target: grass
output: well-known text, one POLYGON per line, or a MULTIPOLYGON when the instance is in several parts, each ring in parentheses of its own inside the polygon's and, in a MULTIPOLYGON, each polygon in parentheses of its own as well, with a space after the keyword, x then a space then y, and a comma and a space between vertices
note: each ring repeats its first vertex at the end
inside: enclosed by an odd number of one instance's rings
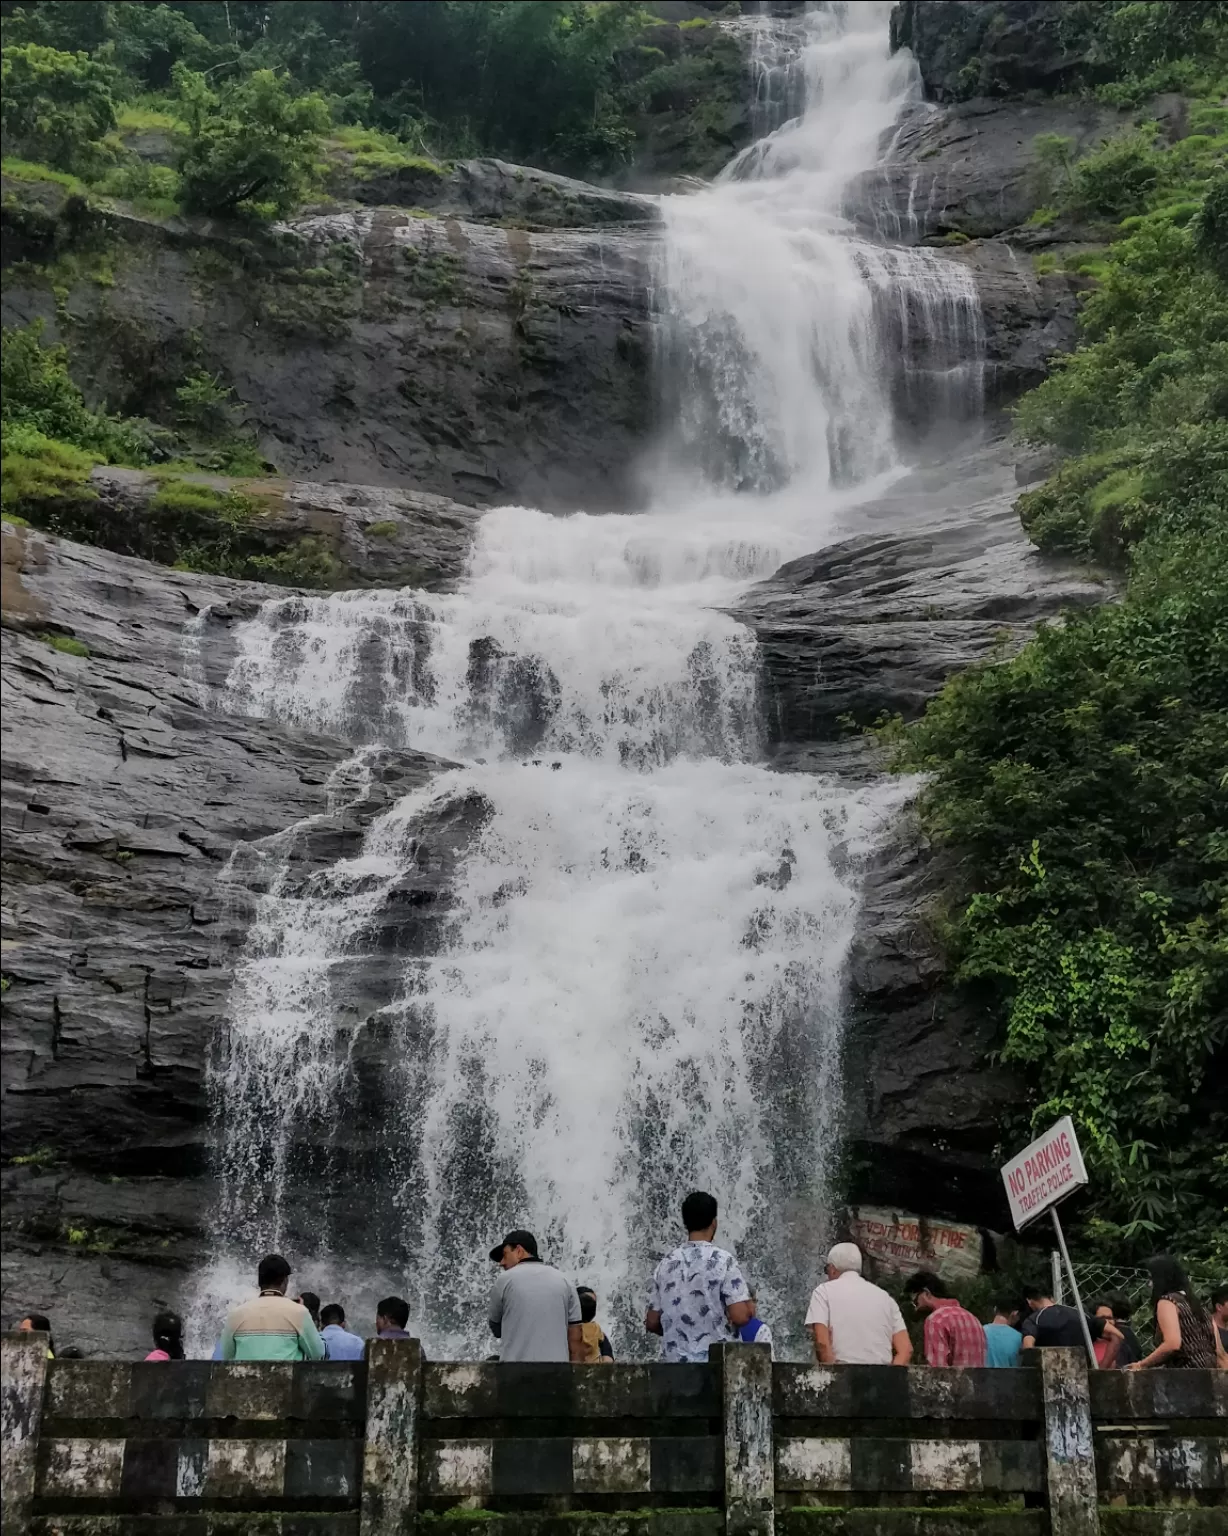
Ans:
POLYGON ((44 632, 38 637, 43 641, 58 652, 86 659, 91 653, 89 647, 84 643, 69 635, 44 632))
POLYGON ((174 477, 164 480, 149 504, 152 511, 185 516, 215 518, 234 524, 245 522, 256 509, 250 499, 232 490, 221 491, 209 485, 190 482, 174 477))
POLYGON ((45 165, 16 158, 4 157, 0 162, 0 172, 14 179, 32 182, 44 181, 59 184, 72 193, 83 195, 87 192, 86 183, 70 173, 60 171, 45 165))
POLYGON ((383 538, 388 538, 396 535, 401 525, 397 520, 382 520, 369 524, 365 529, 365 533, 368 537, 383 538))
POLYGON ((444 176, 449 168, 388 132, 354 125, 336 127, 328 143, 352 155, 351 169, 362 180, 387 171, 403 170, 419 170, 438 177, 444 176))
POLYGON ((44 435, 30 428, 10 428, 5 431, 0 459, 0 504, 8 517, 9 510, 36 503, 56 500, 70 494, 80 498, 94 498, 95 494, 88 484, 89 473, 99 461, 99 456, 44 435))
POLYGON ((121 135, 142 132, 187 132, 188 124, 171 110, 168 104, 154 105, 137 101, 128 103, 119 108, 116 115, 116 128, 121 135))

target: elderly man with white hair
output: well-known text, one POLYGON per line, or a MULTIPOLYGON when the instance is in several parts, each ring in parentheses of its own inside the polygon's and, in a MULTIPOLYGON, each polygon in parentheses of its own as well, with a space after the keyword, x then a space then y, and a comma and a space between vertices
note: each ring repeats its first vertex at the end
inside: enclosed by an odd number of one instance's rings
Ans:
POLYGON ((912 1357, 912 1345, 897 1303, 887 1292, 862 1277, 862 1253, 854 1243, 838 1243, 828 1253, 826 1267, 827 1280, 818 1284, 812 1293, 805 1321, 813 1336, 816 1359, 821 1364, 861 1364, 908 1365, 912 1357))

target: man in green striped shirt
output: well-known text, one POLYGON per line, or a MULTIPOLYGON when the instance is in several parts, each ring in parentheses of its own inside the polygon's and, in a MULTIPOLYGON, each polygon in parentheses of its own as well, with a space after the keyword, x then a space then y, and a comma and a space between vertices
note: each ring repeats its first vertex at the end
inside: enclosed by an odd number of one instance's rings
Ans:
POLYGON ((259 1297, 233 1309, 227 1317, 221 1343, 221 1359, 229 1361, 280 1361, 321 1360, 325 1358, 325 1346, 305 1306, 288 1298, 286 1292, 291 1270, 287 1261, 280 1255, 269 1255, 262 1260, 258 1269, 259 1297))

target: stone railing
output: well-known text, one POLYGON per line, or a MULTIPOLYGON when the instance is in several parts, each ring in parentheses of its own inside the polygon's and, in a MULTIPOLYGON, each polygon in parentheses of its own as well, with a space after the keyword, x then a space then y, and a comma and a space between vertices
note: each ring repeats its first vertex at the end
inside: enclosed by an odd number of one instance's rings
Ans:
POLYGON ((725 1345, 707 1366, 433 1364, 414 1342, 374 1342, 364 1363, 266 1364, 47 1362, 43 1335, 15 1334, 3 1337, 4 1536, 215 1536, 224 1530, 270 1536, 384 1536, 423 1531, 616 1536, 761 1536, 858 1531, 870 1536, 933 1536, 987 1531, 1042 1536, 1208 1536, 1228 1530, 1228 1372, 1089 1373, 1080 1351, 1041 1351, 1036 1368, 968 1371, 772 1364, 766 1350, 725 1345))

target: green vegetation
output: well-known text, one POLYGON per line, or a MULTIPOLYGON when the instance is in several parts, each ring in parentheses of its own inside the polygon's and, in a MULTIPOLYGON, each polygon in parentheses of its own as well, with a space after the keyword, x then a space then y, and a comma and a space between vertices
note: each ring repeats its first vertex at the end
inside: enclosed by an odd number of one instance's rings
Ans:
MULTIPOLYGON (((1016 408, 1020 436, 1063 452, 1057 473, 1018 502, 1025 529, 1042 550, 1093 559, 1124 573, 1122 600, 1044 627, 1026 647, 953 679, 914 726, 891 728, 899 766, 929 773, 922 814, 951 861, 953 887, 942 921, 955 978, 999 1020, 1002 1059, 1018 1066, 1030 1089, 1030 1126, 1073 1114, 1094 1176, 1083 1214, 1082 1246, 1127 1261, 1166 1243, 1206 1268, 1228 1259, 1228 1106, 1219 1077, 1228 1036, 1228 382, 1228 273, 1224 238, 1228 191, 1226 115, 1215 102, 1194 105, 1189 137, 1165 148, 1149 127, 1130 132, 1077 163, 1051 145, 1043 153, 1064 173, 1053 193, 1063 206, 1106 222, 1107 250, 1081 260, 1099 278, 1081 313, 1082 345, 1016 408)), ((1151 48, 1155 16, 1173 6, 1108 7, 1116 48, 1131 13, 1151 48)), ((1178 7, 1206 25, 1209 7, 1178 7)))
POLYGON ((90 649, 86 644, 69 635, 46 632, 40 635, 40 639, 59 652, 83 658, 90 657, 90 649))
POLYGON ((737 44, 705 17, 677 24, 678 57, 645 42, 666 25, 634 0, 434 0, 428 5, 375 0, 339 5, 290 0, 269 7, 249 0, 201 0, 180 4, 107 3, 103 0, 39 0, 3 8, 5 143, 30 161, 90 179, 111 196, 128 198, 158 214, 173 200, 186 211, 254 217, 282 214, 318 183, 321 151, 334 145, 353 152, 358 177, 406 168, 430 172, 456 156, 491 153, 576 172, 610 171, 628 159, 644 116, 667 94, 706 118, 698 136, 714 131, 745 71, 737 44), (153 188, 128 141, 139 135, 161 136, 176 165, 159 164, 153 188))

